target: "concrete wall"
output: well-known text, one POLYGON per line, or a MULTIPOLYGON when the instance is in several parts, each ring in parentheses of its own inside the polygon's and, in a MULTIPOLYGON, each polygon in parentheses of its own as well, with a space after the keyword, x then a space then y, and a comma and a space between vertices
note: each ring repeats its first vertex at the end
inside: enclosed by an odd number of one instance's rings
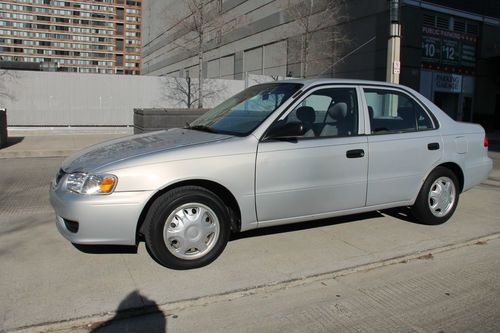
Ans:
MULTIPOLYGON (((287 5, 301 2, 298 0, 224 0, 221 13, 216 20, 223 20, 223 25, 219 22, 213 32, 209 32, 205 43, 204 66, 204 76, 210 78, 226 78, 243 79, 247 72, 251 74, 284 76, 291 72, 292 76, 301 77, 301 31, 287 5), (221 30, 220 40, 217 40, 215 31, 221 30)), ((186 15, 182 1, 165 0, 161 1, 145 0, 143 4, 143 51, 142 74, 157 75, 181 76, 188 70, 191 77, 197 76, 197 59, 193 42, 193 37, 182 24, 174 25, 186 15)), ((308 71, 308 77, 321 76, 332 76, 332 70, 328 67, 336 56, 325 55, 331 46, 325 43, 324 35, 329 36, 329 31, 318 31, 313 37, 311 50, 319 50, 323 57, 329 57, 323 61, 317 61, 308 71)), ((314 0, 314 8, 321 8, 329 0, 314 0)), ((322 12, 318 10, 311 20, 322 20, 322 12)), ((352 8, 366 7, 364 0, 354 0, 358 4, 352 8)), ((387 7, 386 0, 376 0, 376 6, 387 7)), ((326 30, 341 28, 337 26, 326 30)), ((345 21, 346 17, 339 20, 345 21)), ((369 31, 374 31, 370 26, 369 31)))
MULTIPOLYGON (((164 77, 87 74, 17 71, 4 71, 0 77, 0 108, 6 108, 8 113, 8 126, 121 126, 133 124, 133 108, 170 108, 187 107, 183 102, 185 98, 177 87, 181 85, 186 85, 185 80, 164 77)), ((225 80, 205 80, 206 93, 211 93, 204 99, 204 107, 210 108, 245 88, 245 81, 225 80)), ((192 80, 193 91, 197 81, 192 80)))

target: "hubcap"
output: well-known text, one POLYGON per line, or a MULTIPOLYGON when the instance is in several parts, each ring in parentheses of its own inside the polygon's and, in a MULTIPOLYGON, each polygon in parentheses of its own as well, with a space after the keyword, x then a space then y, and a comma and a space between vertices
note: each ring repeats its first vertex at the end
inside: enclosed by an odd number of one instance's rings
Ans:
POLYGON ((431 211, 436 217, 442 217, 448 214, 454 206, 456 193, 455 186, 453 182, 450 178, 446 177, 438 177, 432 185, 429 192, 428 200, 428 204, 431 211))
POLYGON ((190 260, 199 258, 210 252, 217 242, 220 232, 219 221, 213 210, 209 207, 199 203, 189 203, 176 208, 168 217, 165 223, 163 233, 164 241, 167 248, 173 255, 179 258, 190 260))

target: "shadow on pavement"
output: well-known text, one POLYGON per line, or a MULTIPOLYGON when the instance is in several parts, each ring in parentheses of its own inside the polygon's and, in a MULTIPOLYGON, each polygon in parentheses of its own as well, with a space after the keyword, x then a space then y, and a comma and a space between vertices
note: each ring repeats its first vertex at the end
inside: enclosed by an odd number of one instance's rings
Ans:
POLYGON ((384 210, 381 212, 392 217, 408 222, 418 224, 420 224, 412 215, 411 211, 409 207, 396 207, 398 208, 393 208, 384 210))
POLYGON ((306 222, 301 222, 290 224, 251 230, 232 235, 230 241, 247 238, 282 233, 298 231, 345 223, 360 221, 368 219, 384 217, 381 213, 374 211, 375 212, 370 212, 331 218, 306 222))
POLYGON ((139 291, 135 290, 125 297, 119 304, 114 317, 104 322, 94 323, 89 332, 96 333, 117 332, 140 333, 138 332, 165 333, 166 329, 167 320, 164 314, 159 308, 156 302, 147 298, 139 293, 139 291), (129 308, 137 303, 138 299, 145 305, 140 308, 129 308))
POLYGON ((23 141, 25 137, 19 136, 15 136, 17 137, 8 137, 7 140, 7 144, 5 148, 16 145, 17 144, 23 141))
POLYGON ((418 222, 413 218, 409 207, 399 207, 380 211, 368 212, 364 213, 325 219, 306 222, 301 222, 279 226, 256 229, 236 234, 232 234, 230 241, 247 238, 282 233, 298 231, 339 224, 354 222, 360 222, 364 220, 384 217, 385 214, 403 221, 418 224, 418 222))

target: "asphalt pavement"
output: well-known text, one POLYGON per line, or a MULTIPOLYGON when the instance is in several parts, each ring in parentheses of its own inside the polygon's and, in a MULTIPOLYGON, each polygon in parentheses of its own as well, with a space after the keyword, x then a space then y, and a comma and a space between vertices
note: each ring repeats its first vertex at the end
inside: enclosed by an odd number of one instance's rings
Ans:
MULTIPOLYGON (((241 314, 247 306, 256 307, 264 301, 250 296, 264 297, 269 303, 262 310, 275 311, 282 316, 298 311, 306 323, 314 321, 313 312, 299 310, 308 303, 327 314, 325 327, 311 326, 313 331, 331 331, 341 327, 363 330, 355 322, 356 311, 366 311, 362 308, 332 310, 336 303, 324 303, 326 298, 332 298, 339 288, 354 297, 357 291, 341 284, 324 291, 324 299, 304 296, 310 288, 313 295, 321 296, 320 281, 384 269, 389 264, 393 270, 387 277, 394 275, 393 283, 409 283, 408 266, 396 263, 409 262, 416 258, 443 255, 449 251, 462 251, 498 248, 496 240, 500 235, 500 153, 490 153, 495 160, 494 170, 487 181, 462 195, 455 215, 448 223, 438 226, 425 226, 413 223, 407 218, 405 210, 391 210, 247 232, 231 240, 221 257, 207 267, 189 271, 173 271, 160 266, 151 259, 142 244, 136 254, 85 254, 80 252, 58 234, 54 222, 54 215, 48 202, 48 185, 63 158, 5 158, 0 161, 0 277, 0 331, 24 329, 28 331, 69 330, 77 329, 85 331, 115 317, 134 317, 134 323, 150 324, 152 316, 178 331, 205 331, 194 323, 174 322, 173 312, 180 318, 200 318, 200 324, 213 314, 214 318, 207 327, 217 328, 219 311, 234 307, 230 321, 237 331, 274 331, 286 326, 300 332, 299 321, 290 320, 291 326, 284 322, 265 325, 267 317, 256 312, 251 322, 241 314), (278 293, 285 289, 294 289, 293 300, 278 293), (477 242, 491 244, 485 247, 471 246, 477 242), (227 303, 229 299, 238 299, 240 303, 227 303), (303 293, 298 287, 308 285, 303 293), (212 305, 221 304, 221 309, 212 305)), ((424 311, 417 314, 421 326, 394 320, 392 326, 378 326, 381 330, 430 332, 471 331, 466 324, 454 326, 447 320, 444 328, 429 323, 438 322, 439 316, 426 316, 424 311)), ((492 265, 485 274, 477 277, 482 287, 488 289, 493 297, 484 299, 497 308, 499 296, 498 283, 498 256, 495 251, 486 256, 492 265)), ((475 318, 479 326, 482 320, 488 328, 497 329, 500 316, 488 321, 493 310, 475 299, 468 318, 475 318)), ((459 259, 450 267, 465 279, 470 278, 469 270, 487 269, 488 265, 473 266, 479 259, 466 262, 461 266, 459 259)), ((447 303, 438 303, 431 309, 443 311, 453 318, 465 313, 464 307, 453 308, 447 303)), ((412 296, 395 288, 393 298, 403 306, 410 306, 404 300, 412 296)), ((411 286, 422 293, 433 284, 424 279, 411 286)), ((371 318, 374 323, 383 319, 386 313, 375 309, 371 318)), ((464 290, 477 287, 462 280, 464 290)), ((471 252, 471 258, 481 258, 481 252, 471 252)), ((424 307, 426 299, 423 295, 417 303, 424 307)), ((227 331, 233 326, 218 326, 227 331)), ((485 291, 478 289, 477 298, 485 291)))
MULTIPOLYGON (((341 276, 328 275, 318 278, 306 279, 295 285, 282 284, 238 297, 227 295, 224 299, 207 300, 202 304, 193 303, 189 306, 157 308, 155 312, 137 317, 110 320, 92 323, 100 332, 174 332, 179 333, 204 332, 208 333, 233 332, 412 332, 468 332, 500 332, 500 280, 497 275, 500 270, 500 239, 487 241, 476 242, 451 250, 432 255, 427 255, 370 270, 364 270, 341 276)), ((87 324, 58 332, 88 332, 87 324)))

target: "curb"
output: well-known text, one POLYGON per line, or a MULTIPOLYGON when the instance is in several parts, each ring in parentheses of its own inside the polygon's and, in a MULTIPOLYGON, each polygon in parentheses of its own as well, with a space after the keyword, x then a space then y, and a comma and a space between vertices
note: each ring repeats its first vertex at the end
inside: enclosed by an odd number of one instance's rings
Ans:
POLYGON ((370 270, 396 264, 404 264, 414 260, 427 259, 432 258, 433 255, 469 246, 478 244, 482 245, 489 241, 493 240, 500 239, 500 232, 479 237, 430 249, 418 251, 395 257, 384 259, 378 261, 345 268, 333 271, 282 281, 278 281, 262 285, 230 291, 219 294, 211 295, 165 303, 156 307, 148 307, 134 308, 119 312, 114 311, 56 322, 43 323, 14 329, 5 332, 27 333, 94 329, 104 322, 113 318, 119 320, 141 316, 156 313, 161 313, 165 316, 170 316, 174 310, 181 310, 190 307, 199 307, 262 293, 273 292, 325 280, 333 279, 362 271, 370 270))

